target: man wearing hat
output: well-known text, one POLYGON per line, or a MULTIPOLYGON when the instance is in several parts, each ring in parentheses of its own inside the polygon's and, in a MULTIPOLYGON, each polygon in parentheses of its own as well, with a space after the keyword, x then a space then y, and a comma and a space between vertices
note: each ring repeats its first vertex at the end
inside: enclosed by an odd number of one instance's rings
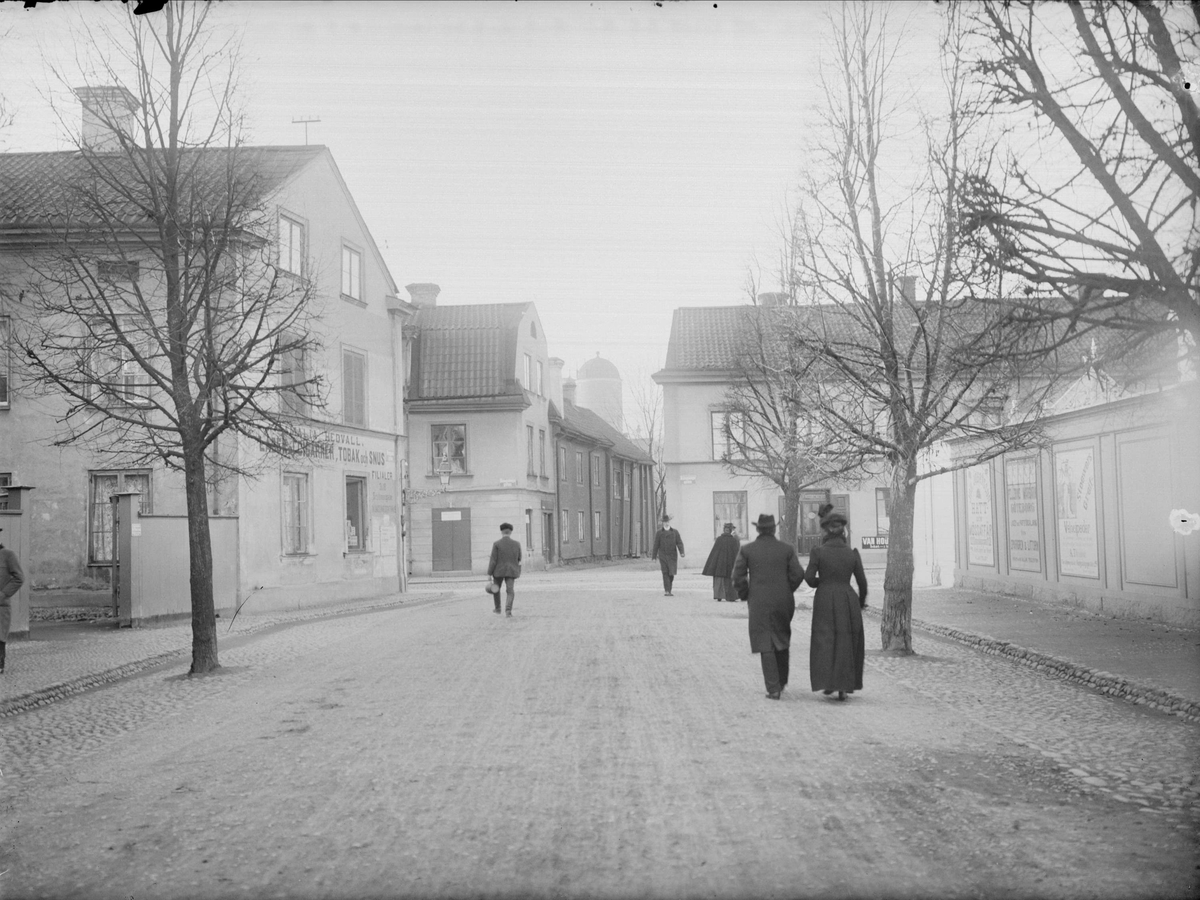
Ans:
POLYGON ((661 529, 656 533, 652 546, 651 558, 659 561, 662 574, 664 590, 664 596, 673 596, 672 590, 673 580, 677 571, 679 557, 685 556, 683 541, 679 532, 670 526, 671 517, 664 512, 661 521, 661 529))
POLYGON ((513 525, 505 521, 500 527, 502 535, 492 546, 487 574, 494 579, 497 590, 493 595, 495 604, 494 613, 498 615, 501 611, 499 587, 503 584, 506 590, 506 601, 505 612, 507 617, 511 617, 515 594, 514 581, 521 573, 522 551, 521 544, 511 537, 513 525))
POLYGON ((795 609, 793 593, 802 583, 804 575, 795 547, 790 543, 777 540, 774 515, 761 514, 756 523, 758 537, 741 548, 734 567, 733 581, 739 597, 749 603, 749 632, 751 653, 759 653, 768 699, 778 700, 788 681, 791 622, 795 609))
POLYGON ((726 522, 721 536, 717 537, 701 574, 713 577, 713 592, 715 600, 735 602, 737 598, 732 586, 732 578, 733 568, 741 545, 734 533, 734 525, 726 522))
POLYGON ((0 543, 0 674, 4 673, 6 645, 11 624, 11 597, 15 595, 24 583, 24 576, 15 553, 0 543))

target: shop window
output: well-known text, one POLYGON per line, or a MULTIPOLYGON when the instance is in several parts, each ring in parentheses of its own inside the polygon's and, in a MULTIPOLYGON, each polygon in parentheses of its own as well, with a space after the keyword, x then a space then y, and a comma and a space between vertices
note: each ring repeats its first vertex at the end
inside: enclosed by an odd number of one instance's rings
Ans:
POLYGON ((367 549, 366 478, 349 476, 345 479, 345 511, 346 547, 349 552, 360 552, 367 549))

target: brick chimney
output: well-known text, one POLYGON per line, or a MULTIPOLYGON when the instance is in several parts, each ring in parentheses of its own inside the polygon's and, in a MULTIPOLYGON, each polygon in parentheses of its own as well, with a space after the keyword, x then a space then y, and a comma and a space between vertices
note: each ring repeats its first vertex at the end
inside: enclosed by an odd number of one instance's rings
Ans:
POLYGON ((410 295, 412 305, 423 308, 436 306, 436 300, 441 288, 435 283, 413 283, 405 286, 410 295))
POLYGON ((548 375, 545 387, 547 396, 555 405, 560 414, 563 410, 564 388, 562 374, 565 363, 562 359, 551 356, 548 360, 548 375))
POLYGON ((911 275, 905 275, 896 280, 896 286, 902 298, 906 301, 910 303, 916 302, 916 277, 911 275))
POLYGON ((134 136, 135 124, 135 113, 139 105, 137 99, 127 89, 118 86, 86 87, 75 88, 75 92, 82 105, 81 146, 97 152, 110 152, 120 149, 119 134, 131 140, 134 136))
POLYGON ((575 406, 576 381, 572 378, 568 378, 562 381, 562 393, 564 401, 569 403, 575 406))

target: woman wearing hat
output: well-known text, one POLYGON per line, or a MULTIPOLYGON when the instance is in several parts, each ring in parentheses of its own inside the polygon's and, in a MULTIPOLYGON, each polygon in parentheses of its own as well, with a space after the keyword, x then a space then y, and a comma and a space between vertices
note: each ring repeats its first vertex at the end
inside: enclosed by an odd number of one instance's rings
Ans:
POLYGON ((803 571, 795 548, 792 543, 776 540, 774 515, 761 514, 756 523, 758 537, 741 548, 734 567, 733 579, 739 598, 748 601, 749 634, 752 653, 759 653, 768 699, 777 700, 788 681, 791 623, 795 609, 794 592, 803 581, 803 571))
POLYGON ((837 692, 837 700, 845 700, 847 695, 862 688, 865 642, 861 611, 867 604, 867 584, 860 555, 857 550, 848 546, 845 534, 846 518, 827 503, 819 511, 823 535, 821 544, 812 550, 804 580, 814 589, 810 658, 811 689, 829 696, 837 692), (850 585, 851 574, 856 579, 857 595, 850 585))
POLYGON ((735 602, 737 597, 732 587, 732 572, 740 547, 740 543, 734 533, 734 525, 726 522, 722 535, 717 538, 702 571, 702 575, 713 577, 713 592, 715 600, 735 602))

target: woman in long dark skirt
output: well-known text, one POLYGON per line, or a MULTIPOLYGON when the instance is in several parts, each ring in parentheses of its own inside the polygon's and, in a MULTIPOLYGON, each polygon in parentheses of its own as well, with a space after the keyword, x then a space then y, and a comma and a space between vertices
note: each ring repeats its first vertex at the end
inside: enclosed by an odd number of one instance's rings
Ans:
POLYGON ((814 590, 810 653, 810 671, 811 689, 829 696, 837 692, 837 700, 845 700, 847 695, 862 689, 865 643, 861 610, 867 606, 867 583, 859 551, 848 546, 845 534, 846 519, 828 503, 820 508, 823 535, 821 544, 812 550, 804 579, 814 590), (857 595, 849 583, 852 574, 857 584, 857 595))

